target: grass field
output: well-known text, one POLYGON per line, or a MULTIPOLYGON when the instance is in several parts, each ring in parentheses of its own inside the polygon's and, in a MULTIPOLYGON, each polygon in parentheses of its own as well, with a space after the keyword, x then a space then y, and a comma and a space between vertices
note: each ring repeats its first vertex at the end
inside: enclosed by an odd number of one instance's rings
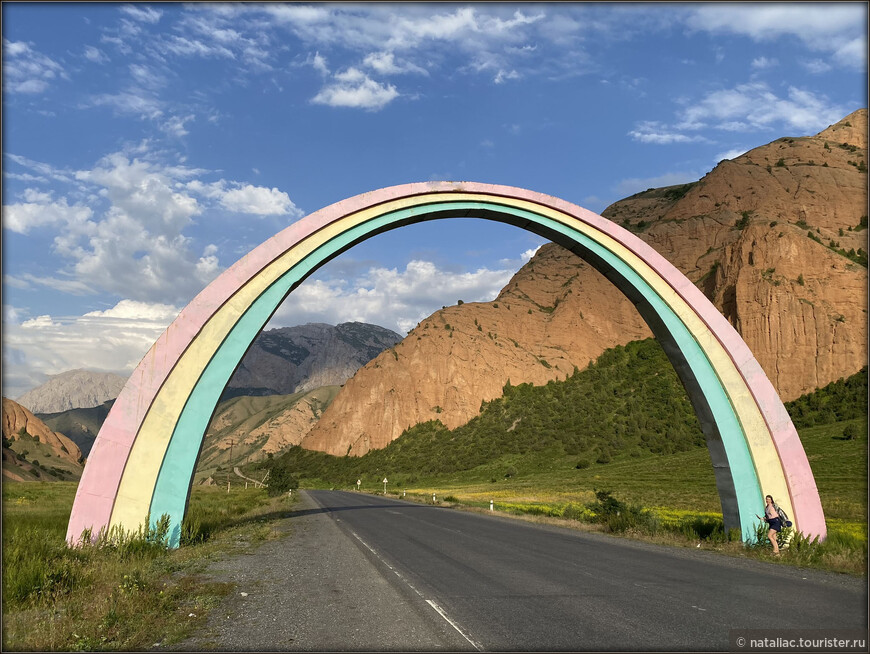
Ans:
POLYGON ((196 577, 206 559, 243 549, 274 535, 270 519, 291 505, 289 497, 268 498, 263 490, 241 488, 229 494, 223 489, 197 487, 192 494, 186 529, 188 547, 168 551, 160 542, 140 536, 81 548, 67 548, 64 538, 77 484, 65 482, 3 483, 3 651, 66 651, 141 650, 178 641, 201 623, 216 604, 232 587, 229 583, 204 583, 196 577))

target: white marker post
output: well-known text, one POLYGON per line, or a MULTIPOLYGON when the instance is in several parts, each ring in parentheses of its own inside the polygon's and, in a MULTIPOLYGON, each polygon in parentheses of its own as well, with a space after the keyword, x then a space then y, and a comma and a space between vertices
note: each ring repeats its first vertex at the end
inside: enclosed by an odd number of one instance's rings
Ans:
POLYGON ((361 484, 361 480, 358 479, 357 482, 357 489, 359 492, 361 484))
POLYGON ((384 495, 386 495, 386 488, 388 481, 386 477, 383 479, 384 489, 384 495))
POLYGON ((433 493, 432 500, 434 504, 436 501, 436 497, 434 491, 433 493))
POLYGON ((493 511, 494 509, 494 504, 492 499, 490 502, 490 511, 493 511))

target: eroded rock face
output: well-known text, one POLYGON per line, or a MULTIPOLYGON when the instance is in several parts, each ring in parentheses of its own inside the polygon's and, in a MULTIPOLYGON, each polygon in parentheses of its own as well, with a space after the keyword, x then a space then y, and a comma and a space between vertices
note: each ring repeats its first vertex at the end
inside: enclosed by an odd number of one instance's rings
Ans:
POLYGON ((225 397, 244 395, 283 395, 308 391, 323 386, 343 384, 361 367, 383 351, 401 340, 401 336, 380 326, 349 321, 335 326, 317 323, 267 330, 258 335, 229 382, 225 397))
POLYGON ((16 441, 27 437, 20 434, 22 428, 29 436, 48 446, 52 449, 52 455, 76 464, 80 462, 82 458, 81 452, 76 444, 61 433, 52 431, 40 420, 33 415, 30 411, 16 402, 7 398, 2 398, 2 433, 4 440, 16 441))
MULTIPOLYGON (((696 184, 647 191, 613 204, 602 215, 634 231, 698 285, 741 334, 785 401, 860 370, 867 362, 867 268, 827 247, 833 239, 837 248, 867 251, 867 229, 856 229, 867 212, 866 134, 867 112, 863 109, 813 137, 780 139, 722 163, 696 184)), ((301 444, 305 447, 340 455, 360 455, 388 444, 411 425, 436 418, 452 429, 478 414, 481 402, 500 396, 505 382, 542 384, 584 367, 605 349, 652 335, 630 302, 590 266, 568 251, 552 244, 543 247, 491 303, 469 303, 440 310, 420 323, 394 350, 385 352, 356 373, 301 444)))
POLYGON ((87 408, 96 407, 111 399, 115 399, 126 382, 125 378, 112 373, 103 373, 77 369, 55 375, 46 383, 21 395, 16 402, 35 413, 56 413, 78 408, 87 408))

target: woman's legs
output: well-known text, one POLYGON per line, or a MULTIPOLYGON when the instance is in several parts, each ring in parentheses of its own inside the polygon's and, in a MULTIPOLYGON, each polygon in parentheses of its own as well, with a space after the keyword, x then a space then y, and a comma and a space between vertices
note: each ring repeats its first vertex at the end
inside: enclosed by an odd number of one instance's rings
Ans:
POLYGON ((768 537, 772 544, 774 554, 779 554, 779 548, 777 540, 777 533, 778 533, 775 529, 771 528, 768 533, 768 537))

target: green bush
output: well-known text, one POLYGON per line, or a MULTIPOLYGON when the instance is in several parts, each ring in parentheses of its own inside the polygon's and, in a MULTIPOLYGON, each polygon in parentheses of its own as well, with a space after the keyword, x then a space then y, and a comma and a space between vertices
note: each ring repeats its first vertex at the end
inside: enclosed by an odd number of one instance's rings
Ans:
POLYGON ((291 490, 299 487, 298 481, 293 475, 287 467, 280 465, 275 465, 271 469, 268 481, 267 493, 271 498, 286 493, 291 490))
POLYGON ((629 505, 613 497, 612 492, 607 490, 595 490, 597 501, 586 505, 591 514, 592 521, 605 525, 610 532, 624 532, 630 529, 635 530, 642 530, 648 533, 657 533, 659 526, 658 520, 652 512, 637 505, 629 505))

